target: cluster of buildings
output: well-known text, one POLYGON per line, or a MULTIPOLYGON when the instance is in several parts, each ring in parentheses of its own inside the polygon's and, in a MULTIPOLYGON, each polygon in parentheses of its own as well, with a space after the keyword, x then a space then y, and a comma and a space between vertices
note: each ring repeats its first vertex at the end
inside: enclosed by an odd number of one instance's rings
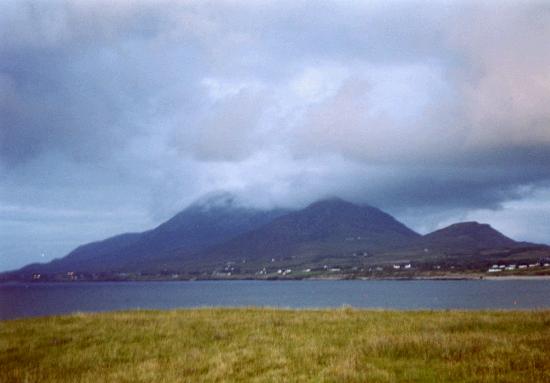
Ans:
POLYGON ((492 273, 501 272, 506 270, 508 271, 512 271, 518 269, 524 269, 542 267, 550 267, 550 263, 546 262, 547 263, 535 262, 537 263, 523 264, 511 264, 507 265, 503 264, 495 264, 490 267, 487 271, 487 272, 492 273))
MULTIPOLYGON (((57 279, 60 280, 66 280, 75 281, 79 279, 79 276, 74 271, 70 271, 61 275, 57 275, 57 279)), ((44 275, 40 273, 33 273, 31 277, 32 281, 48 280, 47 275, 44 275)))
POLYGON ((394 270, 398 270, 403 269, 407 270, 412 268, 411 262, 406 264, 393 264, 393 266, 392 266, 394 270))
POLYGON ((291 269, 279 269, 277 272, 277 274, 282 275, 284 276, 289 274, 293 272, 292 271, 291 269))

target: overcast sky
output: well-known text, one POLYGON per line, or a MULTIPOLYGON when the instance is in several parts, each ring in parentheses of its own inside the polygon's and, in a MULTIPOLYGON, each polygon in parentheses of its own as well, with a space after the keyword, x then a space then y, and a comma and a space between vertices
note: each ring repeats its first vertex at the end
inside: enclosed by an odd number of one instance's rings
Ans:
POLYGON ((515 239, 550 243, 550 2, 491 2, 217 1, 1 1, 0 5, 0 271, 62 256, 78 245, 122 232, 148 229, 163 221, 203 194, 218 190, 231 190, 251 205, 297 207, 327 196, 336 196, 381 207, 422 234, 460 220, 485 221, 515 239))

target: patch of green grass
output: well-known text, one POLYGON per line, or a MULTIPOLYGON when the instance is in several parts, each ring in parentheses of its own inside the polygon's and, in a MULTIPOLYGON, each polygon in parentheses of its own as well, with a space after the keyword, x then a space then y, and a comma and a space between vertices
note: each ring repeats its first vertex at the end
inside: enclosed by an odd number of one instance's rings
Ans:
POLYGON ((166 311, 137 311, 95 314, 82 314, 0 322, 0 382, 240 382, 495 382, 550 382, 550 311, 426 311, 410 312, 343 309, 335 310, 285 310, 250 308, 246 309, 201 309, 166 311))

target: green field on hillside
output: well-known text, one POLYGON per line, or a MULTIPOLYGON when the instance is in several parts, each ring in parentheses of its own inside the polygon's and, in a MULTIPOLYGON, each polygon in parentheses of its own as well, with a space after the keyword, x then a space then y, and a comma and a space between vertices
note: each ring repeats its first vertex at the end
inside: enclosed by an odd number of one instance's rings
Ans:
POLYGON ((323 310, 286 310, 251 308, 247 309, 199 309, 168 311, 135 311, 95 314, 84 314, 0 322, 0 382, 220 382, 224 381, 283 382, 550 382, 550 311, 370 311, 349 309, 323 310))

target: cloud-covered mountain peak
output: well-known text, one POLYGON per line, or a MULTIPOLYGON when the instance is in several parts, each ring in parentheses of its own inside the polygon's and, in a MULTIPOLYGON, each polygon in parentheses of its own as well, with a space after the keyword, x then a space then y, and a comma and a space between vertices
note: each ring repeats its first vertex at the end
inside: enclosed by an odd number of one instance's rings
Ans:
POLYGON ((219 209, 225 209, 238 208, 243 207, 243 205, 236 194, 228 191, 215 191, 207 194, 201 197, 191 204, 189 208, 204 210, 219 209))

